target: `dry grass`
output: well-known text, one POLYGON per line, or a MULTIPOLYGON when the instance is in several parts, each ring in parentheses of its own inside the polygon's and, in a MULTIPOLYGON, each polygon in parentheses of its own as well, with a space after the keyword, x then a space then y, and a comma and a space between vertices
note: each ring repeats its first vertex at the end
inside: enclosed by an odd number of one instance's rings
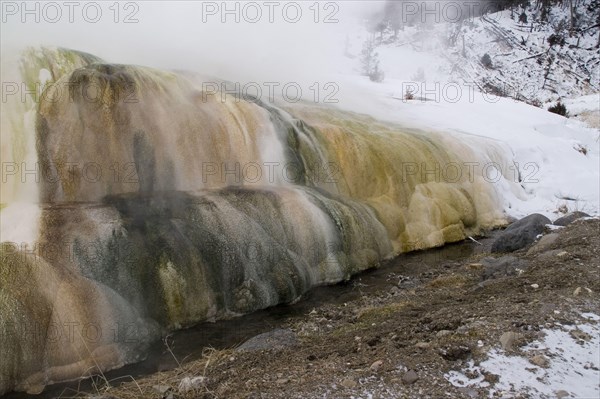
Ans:
POLYGON ((367 307, 360 310, 357 316, 358 322, 369 323, 373 323, 388 319, 391 316, 396 313, 399 313, 408 306, 411 304, 407 302, 399 302, 397 303, 393 303, 382 306, 376 307, 367 307))
MULTIPOLYGON (((230 358, 233 353, 233 349, 219 350, 211 348, 204 348, 201 359, 187 363, 180 363, 176 358, 165 340, 166 348, 173 356, 179 366, 175 369, 153 374, 136 379, 132 376, 124 376, 108 381, 103 374, 93 377, 93 396, 99 396, 105 398, 129 399, 148 398, 163 398, 173 393, 176 398, 187 399, 195 399, 201 397, 214 397, 215 395, 204 385, 200 388, 180 393, 178 388, 181 380, 187 377, 205 377, 212 368, 230 358), (164 386, 171 388, 162 396, 155 387, 164 386)), ((89 397, 91 393, 75 389, 68 389, 59 397, 64 399, 89 397)))
POLYGON ((468 277, 464 275, 452 274, 450 275, 446 275, 438 277, 428 283, 427 286, 430 288, 456 288, 465 286, 469 281, 468 277))

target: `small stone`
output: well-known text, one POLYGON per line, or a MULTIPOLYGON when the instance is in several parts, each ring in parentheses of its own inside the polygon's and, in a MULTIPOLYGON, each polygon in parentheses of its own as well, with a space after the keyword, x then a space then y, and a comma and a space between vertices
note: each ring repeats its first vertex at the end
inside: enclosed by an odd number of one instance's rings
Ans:
POLYGON ((207 378, 202 376, 196 377, 186 377, 181 380, 178 387, 178 391, 184 393, 193 390, 200 389, 206 382, 207 378))
POLYGON ((569 392, 568 392, 564 390, 560 390, 555 392, 556 396, 556 398, 561 399, 570 396, 569 392))
POLYGON ((378 360, 371 364, 370 369, 373 372, 377 372, 381 367, 383 363, 383 361, 382 360, 378 360))
POLYGON ((440 356, 449 361, 463 360, 469 357, 471 353, 471 348, 467 346, 463 345, 451 345, 443 348, 440 348, 438 352, 440 356))
POLYGON ((556 255, 556 256, 561 258, 567 256, 568 254, 568 252, 566 251, 562 251, 557 254, 556 255))
POLYGON ((155 391, 164 396, 171 388, 170 386, 164 385, 155 385, 151 387, 155 390, 155 391))
POLYGON ((341 383, 342 386, 348 389, 351 389, 356 387, 357 386, 357 382, 352 379, 346 378, 348 379, 344 379, 341 383))
POLYGON ((581 290, 581 287, 577 287, 574 291, 573 294, 574 296, 578 296, 581 292, 582 288, 581 290))
POLYGON ((548 367, 549 363, 549 361, 545 356, 541 355, 536 355, 529 359, 529 360, 531 363, 539 367, 545 368, 548 367))
POLYGON ((436 333, 436 337, 441 338, 445 336, 451 335, 452 333, 452 331, 448 330, 441 330, 436 333))
POLYGON ((409 370, 409 371, 405 373, 402 377, 402 382, 406 385, 410 385, 417 381, 418 380, 418 376, 416 372, 413 370, 409 370))
POLYGON ((539 285, 537 284, 531 284, 531 287, 534 289, 538 289, 539 287, 539 285))
POLYGON ((41 394, 44 389, 45 389, 45 385, 41 384, 34 384, 27 386, 26 393, 30 395, 37 395, 41 394))
POLYGON ((588 334, 583 331, 579 330, 575 329, 577 330, 572 330, 571 329, 570 334, 574 339, 579 340, 587 341, 591 340, 592 337, 588 334))
POLYGON ((499 376, 495 374, 489 373, 488 373, 484 375, 484 381, 489 382, 487 383, 493 384, 497 383, 499 380, 499 376))
POLYGON ((430 346, 430 344, 426 342, 418 342, 415 346, 419 349, 424 350, 429 348, 430 346))
POLYGON ((521 338, 520 334, 513 332, 504 332, 500 338, 501 345, 504 350, 511 350, 514 346, 517 340, 521 338))
POLYGON ((281 385, 286 384, 290 381, 286 378, 281 378, 276 380, 276 384, 281 385))

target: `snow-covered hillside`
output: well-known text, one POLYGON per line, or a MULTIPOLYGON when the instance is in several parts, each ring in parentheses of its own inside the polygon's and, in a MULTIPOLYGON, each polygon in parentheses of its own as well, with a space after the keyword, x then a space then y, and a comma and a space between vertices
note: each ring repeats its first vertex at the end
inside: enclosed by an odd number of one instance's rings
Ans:
MULTIPOLYGON (((600 43, 600 27, 596 17, 590 11, 594 7, 593 0, 579 1, 575 12, 578 29, 570 30, 570 8, 557 5, 551 6, 542 18, 542 11, 535 4, 476 17, 467 18, 460 22, 443 22, 435 24, 417 24, 394 30, 389 28, 370 33, 365 29, 359 37, 364 41, 370 36, 377 43, 381 66, 387 77, 401 79, 406 81, 447 82, 456 81, 473 85, 483 92, 514 98, 538 106, 557 100, 600 92, 600 53, 597 48, 600 43), (490 56, 487 63, 482 59, 486 54, 490 56)), ((360 43, 355 43, 356 64, 354 69, 360 72, 360 43)))
MULTIPOLYGON (((568 10, 556 6, 551 9, 546 24, 525 25, 517 20, 522 13, 527 13, 529 22, 537 20, 535 8, 509 10, 471 19, 461 23, 406 27, 395 34, 391 29, 373 33, 364 28, 348 34, 345 46, 346 66, 337 78, 340 86, 340 107, 358 112, 367 113, 377 118, 416 128, 490 138, 506 143, 520 175, 513 186, 497 187, 504 197, 506 212, 518 218, 533 212, 542 212, 553 218, 559 212, 579 210, 598 215, 600 196, 600 135, 598 122, 600 113, 600 93, 599 86, 600 56, 596 47, 599 27, 581 32, 578 37, 566 37, 564 46, 549 46, 547 38, 555 32, 556 24, 568 17, 568 10), (362 74, 361 52, 364 41, 375 39, 377 56, 385 76, 383 82, 373 82, 362 74), (570 119, 548 112, 547 108, 559 99, 566 104, 570 119), (493 61, 490 69, 482 65, 481 56, 487 53, 493 61), (546 74, 549 57, 554 57, 550 72, 546 74), (521 35, 526 43, 521 44, 521 35)), ((586 8, 590 1, 585 0, 581 6, 586 8)))

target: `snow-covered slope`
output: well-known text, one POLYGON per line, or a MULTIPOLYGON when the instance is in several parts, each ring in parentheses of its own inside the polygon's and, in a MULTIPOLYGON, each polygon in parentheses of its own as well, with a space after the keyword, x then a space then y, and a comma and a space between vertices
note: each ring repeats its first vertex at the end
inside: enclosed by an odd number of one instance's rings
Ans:
MULTIPOLYGON (((551 7, 541 23, 540 10, 534 5, 466 19, 460 22, 407 26, 395 33, 391 28, 375 34, 362 30, 361 39, 365 40, 370 34, 379 45, 378 50, 382 68, 388 77, 409 81, 448 82, 455 81, 471 84, 483 91, 520 100, 537 106, 564 98, 575 97, 600 92, 600 53, 598 49, 600 25, 588 9, 592 4, 592 0, 584 0, 579 3, 575 12, 580 28, 573 32, 569 31, 570 9, 556 5, 551 7), (481 58, 487 54, 490 58, 491 64, 484 65, 481 58), (551 37, 556 44, 550 45, 551 37)), ((358 62, 354 70, 361 70, 358 62)))
MULTIPOLYGON (((598 117, 600 110, 599 72, 600 55, 595 47, 599 28, 591 29, 581 34, 579 39, 566 37, 566 45, 549 48, 547 39, 555 30, 554 22, 566 19, 568 11, 554 6, 546 24, 529 24, 526 33, 524 24, 517 22, 522 11, 529 15, 529 21, 535 20, 535 9, 522 9, 491 14, 457 24, 440 24, 427 27, 407 27, 395 37, 392 31, 371 34, 364 28, 348 33, 345 46, 346 62, 336 77, 340 87, 339 106, 411 127, 490 138, 506 143, 518 172, 514 180, 518 184, 498 187, 504 197, 506 211, 517 218, 536 211, 553 217, 559 212, 579 210, 594 214, 599 212, 600 172, 598 117), (375 83, 361 75, 360 51, 365 40, 374 37, 378 42, 377 53, 386 77, 382 83, 375 83), (559 98, 566 104, 571 119, 548 112, 546 107, 559 98), (537 59, 551 57, 555 59, 548 75, 545 71, 545 63, 538 64, 537 59), (490 54, 494 66, 486 69, 479 60, 484 53, 490 54), (504 89, 505 97, 489 93, 490 85, 504 89), (521 34, 525 37, 525 46, 519 42, 521 34), (405 96, 409 91, 413 94, 410 100, 405 96)), ((587 6, 591 0, 584 0, 582 7, 587 6)))
MULTIPOLYGON (((518 218, 533 212, 542 212, 554 218, 559 209, 571 211, 576 210, 597 214, 599 209, 600 173, 599 132, 578 121, 566 118, 512 99, 496 97, 492 102, 480 93, 474 90, 472 100, 465 94, 458 102, 450 102, 441 98, 437 101, 405 100, 399 95, 407 82, 389 79, 382 84, 372 83, 368 78, 347 77, 341 85, 344 89, 344 95, 341 99, 340 106, 358 112, 368 113, 378 118, 421 129, 443 131, 449 134, 462 134, 492 138, 507 144, 519 172, 514 179, 522 189, 517 190, 509 186, 499 188, 505 199, 505 207, 508 213, 518 218), (359 93, 372 92, 368 97, 359 93)), ((465 92, 471 88, 460 86, 465 92)), ((600 95, 595 95, 596 100, 600 100, 600 95)))

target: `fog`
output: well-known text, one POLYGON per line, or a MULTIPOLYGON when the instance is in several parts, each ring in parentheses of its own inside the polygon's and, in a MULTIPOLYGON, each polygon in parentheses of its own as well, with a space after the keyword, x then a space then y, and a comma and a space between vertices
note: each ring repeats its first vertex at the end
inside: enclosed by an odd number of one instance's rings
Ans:
POLYGON ((343 45, 346 37, 363 17, 374 10, 383 8, 384 1, 300 2, 201 2, 186 1, 153 2, 140 1, 136 2, 27 2, 2 2, 2 57, 18 52, 25 46, 60 46, 93 53, 109 62, 138 64, 167 69, 190 70, 220 78, 265 81, 314 80, 338 71, 338 66, 344 50, 343 45))

